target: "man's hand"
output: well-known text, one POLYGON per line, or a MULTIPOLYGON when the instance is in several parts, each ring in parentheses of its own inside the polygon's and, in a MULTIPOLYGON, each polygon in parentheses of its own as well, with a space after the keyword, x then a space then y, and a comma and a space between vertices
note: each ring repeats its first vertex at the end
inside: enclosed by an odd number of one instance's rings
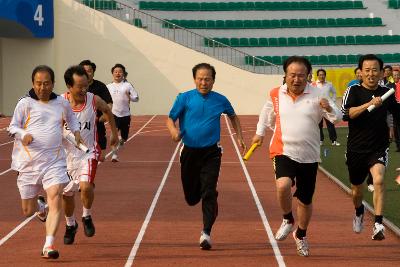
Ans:
POLYGON ((256 135, 253 136, 251 144, 252 146, 255 142, 256 143, 260 146, 261 146, 263 142, 263 138, 265 137, 256 134, 256 135))
POLYGON ((332 111, 332 107, 330 105, 328 100, 324 98, 323 97, 320 101, 320 106, 327 111, 330 112, 332 111))
POLYGON ((171 132, 171 136, 173 141, 178 142, 182 139, 181 138, 179 130, 176 129, 175 131, 171 132))
POLYGON ((24 146, 27 146, 32 143, 33 139, 33 137, 31 136, 32 135, 28 133, 27 135, 26 133, 21 141, 24 146))
POLYGON ((84 144, 82 137, 81 139, 80 131, 78 131, 74 132, 74 133, 76 145, 77 148, 79 148, 79 145, 82 144, 86 146, 85 142, 84 144))
POLYGON ((381 97, 373 97, 371 101, 367 103, 369 103, 369 106, 375 105, 375 107, 377 107, 381 106, 383 101, 382 101, 381 97))

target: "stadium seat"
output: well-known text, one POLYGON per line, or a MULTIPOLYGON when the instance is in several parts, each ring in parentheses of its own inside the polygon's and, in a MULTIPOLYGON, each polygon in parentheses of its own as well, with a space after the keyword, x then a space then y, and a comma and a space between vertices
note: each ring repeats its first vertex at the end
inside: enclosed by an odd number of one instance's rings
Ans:
POLYGON ((249 43, 249 39, 247 38, 239 38, 239 46, 242 47, 249 47, 250 45, 249 43))
POLYGON ((299 27, 299 20, 297 19, 290 19, 289 21, 290 27, 296 28, 299 27))
POLYGON ((207 28, 207 24, 205 20, 200 20, 196 21, 196 23, 195 28, 203 29, 207 28))
POLYGON ((230 38, 230 46, 235 47, 236 47, 240 46, 239 39, 240 38, 230 38))
POLYGON ((249 46, 254 47, 258 47, 259 45, 259 39, 257 38, 249 38, 249 46))
POLYGON ((140 18, 136 18, 133 20, 133 24, 137 27, 142 28, 143 27, 142 20, 140 18))
POLYGON ((258 29, 262 28, 262 21, 260 20, 252 20, 252 22, 253 28, 258 29))
POLYGON ((268 38, 269 47, 270 46, 274 46, 272 47, 277 46, 278 46, 278 38, 272 37, 273 38, 268 38))
POLYGON ((279 37, 278 40, 278 46, 288 46, 288 42, 287 38, 283 37, 279 37))
POLYGON ((345 41, 347 45, 354 45, 356 43, 355 38, 354 36, 350 35, 349 36, 345 36, 345 41))
POLYGON ((309 60, 311 63, 312 64, 318 64, 318 56, 309 56, 309 60))
POLYGON ((321 65, 327 65, 329 61, 328 62, 328 57, 325 55, 321 55, 319 56, 318 57, 318 63, 321 65))
POLYGON ((288 28, 290 25, 289 19, 281 19, 280 22, 280 27, 284 28, 288 28))
POLYGON ((321 19, 317 19, 317 26, 320 27, 326 27, 327 25, 327 19, 323 18, 319 18, 321 19))
POLYGON ((274 19, 270 21, 271 27, 272 28, 279 28, 281 27, 280 20, 274 19))
POLYGON ((346 55, 337 55, 337 64, 342 64, 340 65, 347 64, 347 59, 346 55))
MULTIPOLYGON (((313 46, 317 45, 317 38, 312 36, 308 37, 306 39, 306 45, 313 46)), ((301 36, 300 38, 302 38, 301 36)))
POLYGON ((308 19, 308 23, 309 27, 317 27, 318 26, 317 21, 317 19, 308 19))
POLYGON ((328 55, 328 64, 338 64, 338 60, 336 55, 328 55))
POLYGON ((272 63, 276 65, 280 65, 284 62, 282 62, 282 57, 280 56, 272 56, 272 63))
POLYGON ((316 45, 321 46, 327 45, 326 44, 326 38, 322 36, 320 36, 316 38, 316 45))
POLYGON ((378 17, 374 17, 376 18, 372 18, 372 25, 377 26, 381 26, 383 25, 382 18, 378 17))
POLYGON ((259 46, 262 47, 268 47, 269 45, 268 38, 260 38, 258 39, 259 43, 259 46))
POLYGON ((335 45, 335 37, 333 36, 328 36, 324 39, 326 39, 326 44, 329 45, 335 45))
POLYGON ((308 19, 299 19, 299 26, 302 27, 308 27, 309 26, 308 21, 308 19))
POLYGON ((226 28, 225 24, 225 20, 217 20, 216 23, 216 28, 218 29, 222 29, 226 28))
POLYGON ((357 64, 358 62, 358 56, 354 55, 349 55, 345 56, 347 57, 347 63, 350 64, 357 64))
POLYGON ((346 41, 345 36, 337 36, 336 35, 335 40, 336 45, 345 45, 346 43, 346 41))
POLYGON ((305 37, 297 37, 297 42, 298 46, 306 46, 307 44, 307 38, 305 37))
POLYGON ((297 40, 297 38, 295 37, 289 37, 287 42, 288 44, 288 46, 296 46, 298 45, 297 40))
MULTIPOLYGON (((269 20, 262 20, 262 28, 271 28, 272 26, 271 25, 271 21, 269 20)), ((258 3, 257 1, 256 3, 258 3)))
POLYGON ((216 25, 216 21, 214 20, 207 20, 206 23, 206 28, 210 29, 214 29, 217 28, 216 25))
POLYGON ((251 20, 244 20, 243 23, 243 28, 245 29, 249 29, 253 28, 253 24, 251 20))

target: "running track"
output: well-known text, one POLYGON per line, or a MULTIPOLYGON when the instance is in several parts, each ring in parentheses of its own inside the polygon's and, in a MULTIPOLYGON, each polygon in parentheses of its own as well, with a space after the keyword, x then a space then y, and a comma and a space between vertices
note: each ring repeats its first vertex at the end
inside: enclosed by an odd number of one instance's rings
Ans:
MULTIPOLYGON (((19 194, 16 185, 16 173, 9 171, 12 144, 4 144, 11 140, 3 129, 10 119, 0 119, 0 174, 0 184, 2 191, 0 206, 0 241, 0 266, 192 266, 286 266, 393 266, 400 261, 400 239, 388 231, 385 241, 371 241, 372 216, 367 217, 364 231, 358 235, 353 233, 351 223, 353 212, 351 201, 348 195, 321 173, 318 174, 316 194, 314 200, 314 213, 308 232, 311 256, 307 258, 297 257, 292 236, 281 242, 270 241, 270 225, 273 234, 280 225, 281 215, 277 203, 271 162, 267 158, 267 149, 265 145, 256 152, 244 168, 241 164, 234 146, 224 117, 221 118, 222 129, 223 161, 218 189, 219 195, 220 213, 212 233, 214 244, 212 251, 201 251, 198 247, 198 240, 202 224, 200 205, 191 208, 185 204, 180 183, 178 155, 173 156, 178 145, 170 140, 165 125, 166 116, 134 116, 130 134, 132 138, 120 151, 120 162, 115 164, 107 161, 99 166, 96 178, 96 190, 93 215, 97 233, 92 239, 84 236, 81 222, 74 246, 63 245, 64 221, 61 223, 55 245, 60 251, 60 258, 55 261, 47 261, 40 258, 39 254, 44 241, 44 227, 35 217, 4 242, 5 237, 26 218, 21 215, 19 194)), ((247 145, 254 133, 257 120, 256 116, 242 116, 241 120, 247 145)), ((78 219, 81 215, 81 207, 78 203, 76 213, 78 219)))

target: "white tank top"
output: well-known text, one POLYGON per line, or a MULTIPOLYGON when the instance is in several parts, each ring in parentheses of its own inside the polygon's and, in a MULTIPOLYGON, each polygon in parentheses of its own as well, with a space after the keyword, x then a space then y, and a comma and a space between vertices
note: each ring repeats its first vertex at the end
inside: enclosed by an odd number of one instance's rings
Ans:
MULTIPOLYGON (((89 148, 89 152, 87 153, 77 148, 67 140, 63 141, 65 146, 67 154, 67 163, 76 160, 90 159, 91 158, 98 160, 100 152, 100 148, 97 142, 96 116, 95 99, 94 94, 87 92, 84 105, 79 109, 72 109, 74 113, 78 119, 80 128, 80 134, 85 144, 89 148)), ((64 126, 64 137, 71 132, 70 131, 66 124, 64 126)), ((69 102, 70 95, 69 91, 62 95, 69 102)))

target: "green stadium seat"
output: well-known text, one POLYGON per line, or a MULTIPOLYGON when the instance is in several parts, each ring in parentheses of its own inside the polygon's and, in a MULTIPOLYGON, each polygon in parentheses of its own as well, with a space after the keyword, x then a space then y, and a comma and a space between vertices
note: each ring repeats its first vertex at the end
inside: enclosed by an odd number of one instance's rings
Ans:
POLYGON ((280 26, 283 28, 288 28, 290 25, 289 19, 281 19, 280 22, 280 26))
POLYGON ((282 57, 280 56, 272 56, 272 63, 276 65, 282 65, 283 61, 282 63, 282 57))
POLYGON ((317 19, 308 19, 308 23, 309 27, 318 27, 317 19))
POLYGON ((288 3, 289 7, 287 7, 291 10, 299 10, 300 8, 301 3, 299 2, 290 2, 288 3))
POLYGON ((301 2, 300 7, 300 9, 305 10, 314 10, 318 9, 318 5, 317 2, 311 1, 309 2, 301 2))
POLYGON ((326 45, 333 45, 337 44, 335 42, 335 37, 333 36, 328 36, 324 39, 326 39, 326 45))
MULTIPOLYGON (((271 28, 272 26, 271 25, 271 21, 269 20, 262 20, 262 28, 271 28)), ((257 1, 256 3, 258 3, 257 1)))
POLYGON ((371 40, 371 43, 374 44, 382 44, 383 40, 382 36, 380 35, 376 35, 372 36, 368 35, 366 36, 367 42, 370 40, 371 40))
POLYGON ((289 22, 290 27, 296 28, 299 27, 299 20, 297 19, 290 19, 289 22))
POLYGON ((383 39, 382 42, 386 44, 388 44, 392 43, 392 36, 390 35, 383 35, 382 38, 383 39))
POLYGON ((245 2, 228 2, 228 6, 229 10, 236 11, 241 11, 245 10, 245 2))
POLYGON ((357 64, 358 62, 358 56, 354 55, 349 55, 345 56, 347 57, 347 63, 350 64, 357 64))
MULTIPOLYGON (((357 25, 356 21, 352 18, 345 18, 344 21, 345 25, 343 26, 351 27, 360 26, 362 25, 357 25)), ((362 21, 361 18, 360 20, 362 21)))
POLYGON ((254 3, 255 9, 256 10, 266 10, 266 2, 256 2, 254 3))
POLYGON ((222 29, 226 28, 225 24, 225 20, 217 20, 216 23, 216 28, 218 29, 222 29))
POLYGON ((330 27, 336 27, 336 19, 334 18, 327 18, 327 26, 330 27))
POLYGON ((317 19, 317 26, 320 27, 326 27, 327 25, 327 19, 323 18, 319 18, 321 19, 317 19))
MULTIPOLYGON (((353 20, 349 25, 353 24, 355 26, 364 26, 364 22, 363 18, 355 18, 351 19, 353 20)), ((347 18, 346 20, 348 20, 347 18)), ((349 21, 348 22, 349 24, 349 21)))
POLYGON ((276 47, 274 46, 279 46, 278 42, 278 38, 272 37, 273 38, 268 38, 269 47, 270 46, 276 47))
POLYGON ((337 18, 336 20, 337 26, 342 27, 346 26, 346 20, 343 18, 337 18))
POLYGON ((278 40, 278 46, 286 46, 288 45, 288 41, 287 38, 283 37, 279 37, 278 40))
POLYGON ((243 23, 243 28, 248 29, 249 29, 253 28, 253 24, 251 20, 244 20, 243 23))
POLYGON ((263 57, 262 58, 262 59, 272 64, 272 56, 265 56, 263 57))
POLYGON ((393 35, 392 38, 392 43, 399 44, 400 42, 400 35, 393 35))
POLYGON ((226 2, 219 2, 218 1, 217 6, 218 11, 228 11, 229 9, 228 3, 226 2))
POLYGON ((376 17, 374 18, 372 18, 372 25, 378 26, 382 26, 383 25, 382 18, 376 17))
POLYGON ((195 28, 203 29, 207 28, 207 24, 205 20, 200 20, 196 21, 196 26, 195 28))
POLYGON ((340 65, 347 64, 347 59, 346 55, 337 55, 337 64, 342 64, 340 65))
POLYGON ((259 46, 262 47, 268 47, 269 45, 268 38, 259 38, 259 46))
POLYGON ((356 44, 355 37, 351 35, 347 36, 345 36, 345 39, 346 45, 354 45, 356 44))
MULTIPOLYGON (((144 10, 150 9, 147 7, 149 6, 149 2, 144 1, 140 1, 139 4, 139 9, 144 10)), ((84 1, 83 4, 87 6, 87 1, 84 1)))
POLYGON ((245 56, 245 64, 248 65, 253 65, 255 60, 254 61, 254 57, 252 56, 245 56))
POLYGON ((192 2, 183 2, 181 5, 181 10, 184 11, 196 11, 200 10, 200 3, 192 2))
POLYGON ((228 38, 220 38, 220 41, 219 42, 225 45, 230 46, 231 46, 230 39, 228 38))
POLYGON ((249 46, 254 47, 258 47, 259 45, 259 39, 257 38, 249 38, 249 46))
POLYGON ((243 28, 243 21, 241 20, 234 20, 234 27, 235 29, 239 29, 243 28))
POLYGON ((363 9, 364 8, 363 3, 362 1, 353 1, 353 8, 359 9, 363 9))
POLYGON ((399 7, 399 2, 396 0, 389 0, 388 5, 389 8, 394 9, 398 9, 399 7))
POLYGON ((262 27, 262 21, 260 20, 252 20, 252 22, 253 28, 257 29, 261 29, 262 27))
POLYGON ((321 65, 327 65, 329 61, 328 60, 328 56, 324 55, 320 55, 319 57, 318 55, 318 63, 321 65))
POLYGON ((390 63, 394 62, 393 55, 394 54, 386 53, 388 54, 383 54, 381 57, 381 58, 384 62, 385 63, 390 63))
POLYGON ((366 40, 367 41, 365 37, 366 36, 361 35, 357 35, 356 34, 355 39, 357 45, 364 44, 366 44, 366 40))
POLYGON ((309 60, 311 63, 312 64, 318 64, 318 56, 309 56, 309 60))
POLYGON ((338 59, 336 55, 328 55, 328 64, 338 64, 338 59))
POLYGON ((363 19, 362 25, 368 27, 373 25, 373 18, 365 17, 367 18, 362 18, 362 21, 363 19))
POLYGON ((308 19, 299 19, 299 26, 302 27, 308 27, 309 26, 308 21, 308 19))
POLYGON ((250 46, 249 41, 249 39, 247 38, 240 38, 239 41, 239 46, 242 47, 248 47, 250 46))
POLYGON ((234 47, 238 47, 240 46, 239 39, 240 38, 230 38, 230 46, 234 47))
POLYGON ((290 46, 296 46, 298 45, 297 40, 297 38, 295 37, 289 37, 287 41, 289 47, 290 46))
POLYGON ((337 36, 336 35, 335 40, 336 45, 345 45, 346 43, 346 41, 345 36, 337 36))
POLYGON ((393 56, 393 62, 399 63, 400 61, 400 53, 394 53, 393 56))
POLYGON ((326 44, 326 38, 322 36, 320 36, 316 38, 316 45, 319 46, 325 46, 326 44))
POLYGON ((206 28, 210 29, 214 29, 217 28, 216 25, 216 21, 214 20, 207 20, 206 23, 206 28))
POLYGON ((271 24, 271 28, 279 28, 281 27, 280 20, 274 19, 270 21, 271 24))
POLYGON ((244 2, 244 9, 247 10, 255 10, 255 7, 254 2, 244 2))
POLYGON ((332 7, 331 3, 328 1, 318 1, 317 3, 318 9, 323 10, 331 9, 332 7))
MULTIPOLYGON (((316 46, 317 44, 317 38, 312 36, 308 36, 310 37, 306 37, 306 45, 312 46, 316 46)), ((300 38, 302 38, 301 36, 300 38)))
POLYGON ((235 28, 235 24, 234 20, 225 20, 225 27, 229 29, 233 29, 235 28))
POLYGON ((306 37, 297 37, 297 42, 298 46, 305 46, 307 45, 307 41, 306 37))
POLYGON ((135 18, 133 21, 133 25, 135 25, 137 27, 142 28, 143 27, 142 20, 139 18, 135 18))

